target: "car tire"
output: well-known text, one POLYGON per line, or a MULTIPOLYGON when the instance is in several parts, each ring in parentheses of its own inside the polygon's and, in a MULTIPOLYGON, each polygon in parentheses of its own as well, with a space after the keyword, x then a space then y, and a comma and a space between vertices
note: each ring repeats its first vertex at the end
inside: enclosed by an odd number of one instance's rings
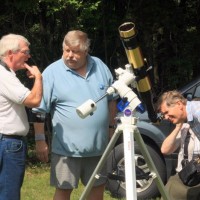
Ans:
MULTIPOLYGON (((113 197, 118 198, 123 198, 126 196, 125 183, 123 180, 113 180, 113 175, 119 175, 120 177, 124 176, 125 173, 124 168, 124 147, 122 142, 121 144, 117 145, 111 152, 108 158, 107 164, 108 170, 108 181, 106 185, 106 189, 108 189, 113 197)), ((136 182, 137 188, 137 198, 140 199, 150 199, 159 196, 159 191, 155 181, 154 182, 152 177, 147 176, 147 180, 145 179, 138 178, 138 173, 136 172, 137 184, 136 182)), ((147 144, 146 146, 149 153, 154 163, 158 166, 157 170, 163 182, 167 181, 166 180, 166 169, 165 164, 160 154, 153 148, 149 145, 147 144)), ((135 154, 136 166, 136 170, 137 172, 137 167, 142 170, 145 174, 149 174, 151 172, 150 171, 142 155, 138 145, 135 142, 135 154)))

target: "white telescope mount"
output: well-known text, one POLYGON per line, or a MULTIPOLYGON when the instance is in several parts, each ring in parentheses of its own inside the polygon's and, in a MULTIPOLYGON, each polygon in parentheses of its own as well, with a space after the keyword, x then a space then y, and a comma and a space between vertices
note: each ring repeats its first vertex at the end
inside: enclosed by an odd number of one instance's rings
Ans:
POLYGON ((115 71, 118 79, 108 88, 106 94, 98 99, 96 102, 90 99, 76 109, 78 115, 82 118, 84 118, 93 113, 97 108, 96 103, 108 95, 115 93, 119 94, 122 99, 126 99, 129 105, 122 110, 123 115, 118 119, 119 123, 118 123, 114 133, 101 158, 89 180, 79 200, 86 200, 90 192, 95 181, 101 177, 100 173, 102 168, 103 168, 110 153, 114 147, 120 135, 123 133, 124 152, 125 166, 126 197, 127 200, 137 200, 136 179, 135 161, 134 138, 139 146, 142 154, 149 168, 150 172, 149 176, 153 177, 162 196, 164 200, 169 200, 168 194, 166 192, 163 183, 144 142, 137 127, 137 118, 133 115, 135 110, 141 103, 137 96, 133 91, 128 85, 135 85, 135 78, 136 78, 131 69, 132 68, 129 64, 125 66, 126 70, 119 68, 115 71))

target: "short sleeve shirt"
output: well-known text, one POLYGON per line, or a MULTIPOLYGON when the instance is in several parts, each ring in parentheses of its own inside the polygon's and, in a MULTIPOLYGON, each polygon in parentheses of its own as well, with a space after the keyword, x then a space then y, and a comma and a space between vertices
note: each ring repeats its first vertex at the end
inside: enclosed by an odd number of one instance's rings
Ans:
POLYGON ((187 117, 187 121, 190 126, 192 130, 200 141, 200 101, 187 101, 186 107, 187 117))
POLYGON ((67 67, 62 59, 58 60, 47 67, 43 73, 43 98, 40 107, 33 110, 36 111, 50 113, 52 118, 53 135, 52 142, 52 152, 56 153, 60 155, 76 157, 83 157, 98 156, 102 154, 106 147, 108 142, 108 127, 109 119, 108 104, 109 98, 108 96, 97 102, 97 110, 91 115, 83 119, 79 117, 75 109, 90 99, 96 101, 101 97, 106 94, 106 89, 113 83, 113 78, 111 73, 107 66, 99 59, 95 57, 88 56, 87 72, 85 77, 80 76, 74 71, 67 67))
POLYGON ((30 94, 30 90, 23 85, 16 76, 15 72, 11 70, 12 71, 8 71, 8 70, 3 67, 5 66, 0 65, 0 133, 7 134, 23 135, 24 136, 28 133, 29 127, 27 116, 23 102, 28 95, 30 94))

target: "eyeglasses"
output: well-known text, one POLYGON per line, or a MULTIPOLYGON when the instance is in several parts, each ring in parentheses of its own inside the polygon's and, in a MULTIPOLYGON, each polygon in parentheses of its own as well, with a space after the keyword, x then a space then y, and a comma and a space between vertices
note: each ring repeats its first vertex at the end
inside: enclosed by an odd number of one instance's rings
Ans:
POLYGON ((15 54, 19 52, 24 54, 25 55, 30 55, 30 50, 19 50, 21 49, 15 51, 11 51, 15 54))
POLYGON ((18 51, 26 55, 30 55, 30 50, 26 50, 22 51, 18 51))

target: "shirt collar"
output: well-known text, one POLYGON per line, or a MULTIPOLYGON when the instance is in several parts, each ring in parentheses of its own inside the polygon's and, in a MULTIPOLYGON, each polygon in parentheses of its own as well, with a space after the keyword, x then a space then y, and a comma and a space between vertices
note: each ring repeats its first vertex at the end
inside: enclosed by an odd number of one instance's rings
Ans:
POLYGON ((10 69, 4 61, 0 60, 0 65, 1 65, 8 71, 12 71, 10 69))

